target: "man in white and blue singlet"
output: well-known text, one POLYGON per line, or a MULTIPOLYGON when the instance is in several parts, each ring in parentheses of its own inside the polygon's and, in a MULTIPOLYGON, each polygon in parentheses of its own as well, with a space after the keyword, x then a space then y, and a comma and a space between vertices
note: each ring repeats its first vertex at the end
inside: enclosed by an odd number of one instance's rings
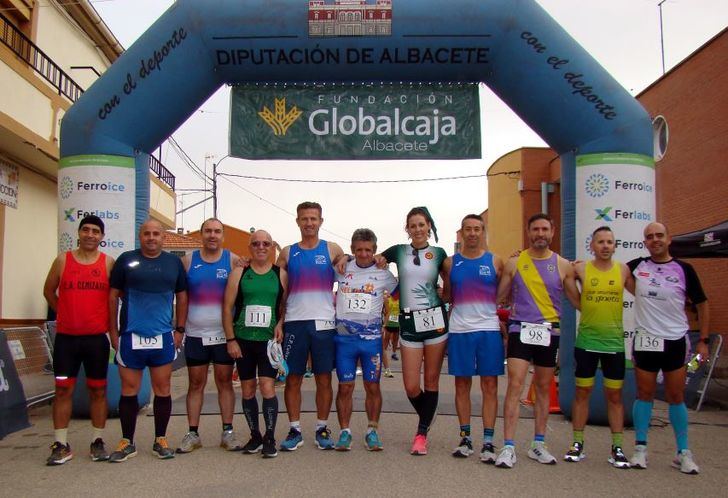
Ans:
POLYGON ((452 303, 449 326, 448 355, 448 372, 455 377, 455 401, 460 427, 461 441, 452 453, 454 457, 464 458, 473 453, 470 422, 471 414, 470 394, 473 375, 479 375, 482 397, 483 444, 479 459, 485 463, 494 464, 496 458, 493 440, 497 409, 497 378, 504 373, 504 345, 497 313, 496 298, 498 279, 503 271, 503 261, 497 256, 483 249, 481 243, 486 235, 484 223, 480 215, 470 214, 461 221, 463 244, 461 252, 445 260, 444 267, 450 283, 452 303))
POLYGON ((336 334, 333 289, 335 274, 333 266, 343 255, 342 249, 335 243, 319 239, 319 230, 323 222, 321 205, 314 202, 303 202, 297 206, 297 221, 301 234, 301 241, 286 247, 281 251, 276 265, 288 272, 288 293, 286 303, 283 350, 289 369, 284 395, 290 426, 289 434, 281 444, 281 451, 294 451, 303 444, 300 422, 301 394, 301 385, 309 353, 312 359, 312 367, 316 384, 317 421, 316 426, 316 444, 318 448, 327 450, 334 449, 334 443, 327 425, 333 399, 333 391, 331 383, 331 373, 334 368, 335 352, 334 338, 336 334))
POLYGON ((228 277, 240 257, 223 248, 224 230, 222 222, 214 217, 203 222, 200 231, 203 248, 183 257, 182 262, 187 272, 188 288, 188 312, 185 337, 185 356, 189 380, 186 401, 189 429, 176 451, 180 453, 188 453, 202 446, 199 430, 199 422, 208 375, 209 364, 212 363, 222 420, 222 429, 220 446, 229 451, 238 451, 242 449, 242 443, 238 441, 233 431, 233 421, 235 398, 232 383, 234 360, 228 355, 222 321, 222 308, 224 293, 228 277))
POLYGON ((369 451, 379 451, 384 449, 377 431, 382 404, 382 397, 379 385, 383 353, 382 342, 383 314, 387 297, 397 287, 397 280, 388 269, 378 269, 374 260, 377 238, 370 229, 363 228, 355 231, 352 236, 351 249, 355 259, 347 263, 344 273, 337 275, 338 287, 336 299, 336 369, 339 382, 336 403, 341 432, 335 450, 347 451, 351 448, 352 436, 349 424, 352 411, 352 396, 355 385, 357 363, 361 361, 362 373, 366 394, 365 405, 368 418, 368 427, 364 442, 369 451))

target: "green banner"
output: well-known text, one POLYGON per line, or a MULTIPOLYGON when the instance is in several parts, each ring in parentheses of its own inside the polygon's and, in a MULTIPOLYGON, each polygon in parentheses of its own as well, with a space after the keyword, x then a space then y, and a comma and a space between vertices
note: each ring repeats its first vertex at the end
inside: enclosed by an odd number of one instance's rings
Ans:
POLYGON ((230 155, 246 159, 454 159, 480 159, 481 155, 478 87, 474 84, 450 85, 440 85, 328 86, 234 86, 231 95, 230 155))

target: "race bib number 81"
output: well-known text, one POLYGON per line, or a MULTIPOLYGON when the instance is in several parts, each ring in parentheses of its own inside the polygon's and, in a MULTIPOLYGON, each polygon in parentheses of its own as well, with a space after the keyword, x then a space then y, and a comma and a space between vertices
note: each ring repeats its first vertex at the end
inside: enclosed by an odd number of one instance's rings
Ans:
POLYGON ((549 347, 551 336, 550 332, 551 324, 547 323, 537 324, 535 323, 521 322, 520 339, 523 344, 526 344, 549 347))
POLYGON ((413 316, 416 332, 426 332, 436 330, 444 329, 445 327, 444 319, 442 309, 439 307, 413 312, 413 316))

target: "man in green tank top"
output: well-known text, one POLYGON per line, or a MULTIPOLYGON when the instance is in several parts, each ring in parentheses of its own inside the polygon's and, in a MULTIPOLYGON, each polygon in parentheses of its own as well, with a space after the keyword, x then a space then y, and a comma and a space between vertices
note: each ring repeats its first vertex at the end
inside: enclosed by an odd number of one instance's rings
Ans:
POLYGON ((607 461, 617 468, 629 468, 629 462, 622 450, 624 409, 622 401, 622 388, 625 372, 625 351, 622 318, 624 285, 631 274, 625 264, 612 259, 615 249, 615 239, 610 227, 602 226, 593 231, 590 246, 595 258, 590 261, 577 263, 575 267, 576 277, 581 283, 580 308, 581 312, 574 351, 576 388, 572 409, 574 442, 564 457, 566 461, 577 462, 584 458, 584 428, 588 418, 589 400, 594 384, 597 366, 601 365, 607 405, 608 419, 612 435, 611 454, 607 461))
POLYGON ((267 342, 272 339, 279 343, 283 340, 283 324, 285 312, 285 291, 287 287, 287 272, 272 264, 273 241, 269 233, 261 229, 251 234, 250 243, 251 259, 248 268, 235 268, 230 275, 225 292, 223 312, 223 325, 226 337, 228 354, 235 359, 241 384, 243 412, 251 432, 250 440, 243 448, 244 453, 253 454, 262 450, 263 457, 270 458, 277 456, 276 443, 274 438, 278 412, 278 403, 274 386, 277 370, 272 367, 267 352, 267 342), (260 385, 263 402, 262 408, 266 434, 261 435, 259 427, 259 410, 256 395, 256 382, 260 385))

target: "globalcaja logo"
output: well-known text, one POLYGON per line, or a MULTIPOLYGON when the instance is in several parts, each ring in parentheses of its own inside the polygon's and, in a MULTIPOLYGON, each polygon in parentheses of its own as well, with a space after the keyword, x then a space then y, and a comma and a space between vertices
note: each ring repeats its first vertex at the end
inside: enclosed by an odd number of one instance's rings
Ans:
POLYGON ((289 127, 303 114, 294 104, 289 110, 286 110, 286 97, 280 99, 274 98, 274 113, 268 107, 264 106, 262 111, 257 113, 263 120, 273 131, 275 136, 285 136, 289 127))
POLYGON ((598 214, 595 220, 609 222, 613 221, 609 214, 613 207, 609 206, 602 209, 597 208, 593 210, 598 214))
POLYGON ((585 190, 588 195, 594 198, 602 197, 604 195, 609 191, 609 180, 604 174, 600 173, 594 173, 588 177, 585 183, 585 190))
POLYGON ((73 182, 68 176, 64 176, 61 181, 60 186, 60 194, 63 199, 68 199, 73 191, 73 182))
POLYGON ((71 235, 65 232, 61 234, 59 241, 60 251, 67 251, 73 249, 73 239, 71 235))

